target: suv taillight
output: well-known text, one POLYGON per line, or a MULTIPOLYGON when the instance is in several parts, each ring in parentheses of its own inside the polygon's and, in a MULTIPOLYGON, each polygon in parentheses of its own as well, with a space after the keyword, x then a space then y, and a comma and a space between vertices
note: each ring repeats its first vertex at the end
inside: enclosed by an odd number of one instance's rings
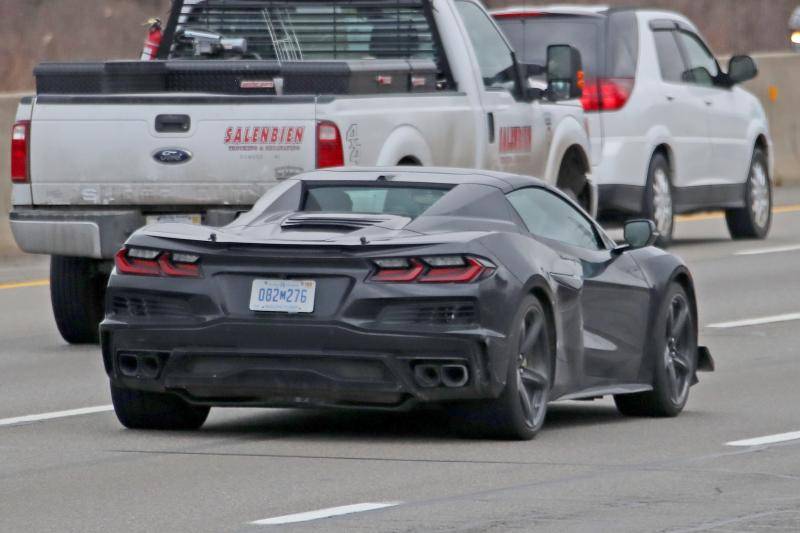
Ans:
POLYGON ((344 164, 344 160, 342 140, 339 130, 335 123, 328 121, 319 121, 317 125, 317 168, 325 168, 341 166, 344 164))
POLYGON ((27 183, 29 180, 29 151, 30 121, 17 121, 12 128, 11 143, 11 180, 15 183, 27 183))
POLYGON ((583 95, 581 99, 584 110, 588 112, 597 111, 614 111, 622 109, 626 105, 634 86, 634 78, 599 78, 601 79, 587 81, 583 89, 583 95))

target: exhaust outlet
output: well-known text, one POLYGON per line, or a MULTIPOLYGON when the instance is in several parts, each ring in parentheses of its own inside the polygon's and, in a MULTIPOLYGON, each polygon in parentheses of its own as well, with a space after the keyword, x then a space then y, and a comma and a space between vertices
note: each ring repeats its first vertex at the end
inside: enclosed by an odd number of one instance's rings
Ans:
POLYGON ((119 357, 119 369, 122 374, 129 377, 134 377, 137 375, 139 368, 139 362, 138 358, 134 355, 130 355, 126 354, 119 357))
POLYGON ((469 377, 469 373, 468 369, 465 365, 455 364, 451 364, 447 365, 442 365, 441 370, 441 378, 442 382, 446 387, 453 388, 462 387, 467 384, 469 377))
POLYGON ((160 369, 160 363, 159 359, 155 356, 142 356, 140 362, 140 372, 143 377, 148 378, 155 378, 158 376, 160 369))
POLYGON ((425 388, 431 388, 439 386, 442 382, 442 377, 438 366, 431 364, 417 364, 414 368, 414 377, 418 386, 425 388))

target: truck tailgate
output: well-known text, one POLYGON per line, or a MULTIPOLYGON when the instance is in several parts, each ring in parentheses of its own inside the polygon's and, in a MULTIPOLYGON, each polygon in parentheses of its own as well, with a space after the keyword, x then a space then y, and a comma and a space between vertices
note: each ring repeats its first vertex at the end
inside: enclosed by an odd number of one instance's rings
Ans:
POLYGON ((315 97, 247 97, 179 94, 175 95, 86 95, 40 95, 36 100, 32 120, 30 156, 33 200, 38 205, 250 205, 277 180, 315 168, 315 97))

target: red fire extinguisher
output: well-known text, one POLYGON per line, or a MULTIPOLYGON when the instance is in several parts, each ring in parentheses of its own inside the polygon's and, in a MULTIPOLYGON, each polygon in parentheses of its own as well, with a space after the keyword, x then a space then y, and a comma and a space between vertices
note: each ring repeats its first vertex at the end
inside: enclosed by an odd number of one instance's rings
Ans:
POLYGON ((150 18, 145 24, 145 26, 149 26, 148 33, 144 46, 140 60, 145 61, 155 60, 157 56, 163 36, 162 23, 160 19, 156 18, 150 18))

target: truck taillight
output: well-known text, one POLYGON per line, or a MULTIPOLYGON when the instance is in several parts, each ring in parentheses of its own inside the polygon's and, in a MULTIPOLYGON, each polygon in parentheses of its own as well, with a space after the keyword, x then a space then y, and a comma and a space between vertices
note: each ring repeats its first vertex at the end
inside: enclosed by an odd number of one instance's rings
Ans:
POLYGON ((584 110, 588 112, 597 111, 616 111, 622 109, 627 102, 634 87, 634 78, 602 78, 597 80, 586 81, 583 90, 583 95, 581 99, 584 110))
POLYGON ((11 143, 11 180, 15 183, 27 183, 29 180, 29 151, 30 121, 17 121, 12 128, 11 143))
POLYGON ((335 123, 328 121, 319 121, 317 125, 317 168, 324 168, 342 166, 344 162, 342 139, 338 128, 335 123))

